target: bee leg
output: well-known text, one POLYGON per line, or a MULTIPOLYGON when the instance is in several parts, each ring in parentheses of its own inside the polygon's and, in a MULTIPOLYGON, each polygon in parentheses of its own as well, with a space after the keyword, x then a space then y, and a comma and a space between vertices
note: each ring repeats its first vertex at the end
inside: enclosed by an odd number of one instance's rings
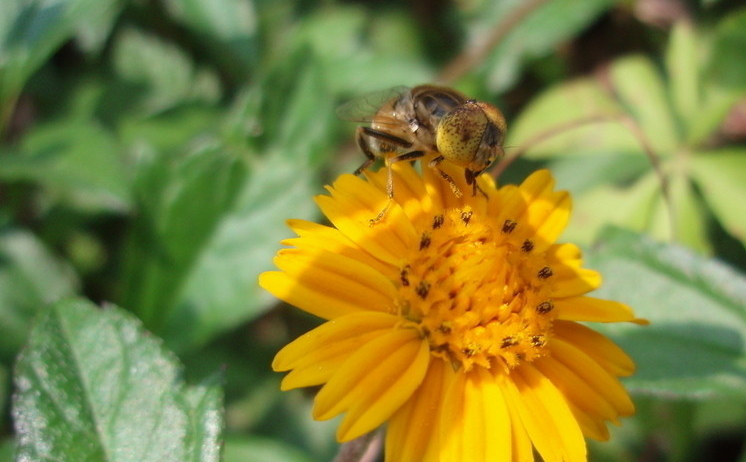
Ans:
POLYGON ((472 185, 472 197, 476 196, 478 190, 485 198, 488 198, 487 194, 481 189, 477 183, 477 179, 479 175, 483 172, 483 170, 479 171, 473 171, 467 168, 465 171, 465 175, 466 181, 468 185, 472 185))
POLYGON ((391 168, 391 165, 400 161, 415 160, 424 156, 424 151, 412 151, 396 156, 386 159, 386 167, 388 168, 387 187, 387 192, 390 199, 393 199, 393 172, 391 168))
POLYGON ((435 158, 429 162, 428 166, 437 170, 442 178, 448 182, 451 189, 455 196, 459 198, 463 196, 463 194, 455 182, 452 177, 438 167, 438 163, 439 164, 446 159, 442 155, 435 158))
POLYGON ((386 204, 376 217, 369 220, 369 226, 372 226, 371 227, 375 225, 383 219, 387 213, 393 201, 393 197, 389 197, 386 204))
POLYGON ((413 151, 392 157, 386 160, 387 176, 387 192, 388 200, 386 205, 382 211, 373 219, 370 220, 370 225, 372 226, 381 220, 385 215, 393 202, 394 196, 393 173, 391 166, 394 163, 409 160, 415 160, 424 156, 424 151, 413 151))
POLYGON ((358 176, 362 173, 362 171, 368 167, 375 162, 376 158, 375 154, 371 150, 365 138, 365 134, 360 130, 357 135, 356 139, 358 146, 363 153, 366 157, 366 159, 362 165, 355 170, 354 174, 358 176))

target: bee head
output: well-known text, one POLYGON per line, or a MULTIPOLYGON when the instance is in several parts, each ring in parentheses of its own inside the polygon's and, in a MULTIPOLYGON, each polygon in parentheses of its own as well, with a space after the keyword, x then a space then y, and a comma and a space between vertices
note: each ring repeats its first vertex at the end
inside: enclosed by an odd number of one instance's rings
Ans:
POLYGON ((488 167, 498 156, 502 155, 502 144, 506 128, 505 120, 501 112, 495 107, 487 103, 471 100, 450 111, 440 120, 436 132, 436 145, 439 152, 445 159, 457 165, 479 172, 488 167))

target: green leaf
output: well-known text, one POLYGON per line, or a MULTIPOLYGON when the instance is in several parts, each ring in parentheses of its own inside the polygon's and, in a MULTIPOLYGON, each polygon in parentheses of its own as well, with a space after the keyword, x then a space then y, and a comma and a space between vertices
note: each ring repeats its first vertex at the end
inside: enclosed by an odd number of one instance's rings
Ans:
MULTIPOLYGON (((501 92, 511 87, 520 76, 522 66, 528 60, 547 55, 556 50, 558 44, 571 38, 589 25, 615 2, 614 0, 565 0, 544 2, 521 21, 516 26, 500 43, 484 61, 483 68, 486 72, 487 87, 494 92, 501 92)), ((485 1, 476 3, 481 7, 475 8, 468 12, 465 28, 471 32, 469 48, 482 41, 509 15, 526 3, 518 0, 495 2, 485 1)))
POLYGON ((41 66, 48 56, 72 34, 72 20, 68 10, 75 2, 60 0, 56 2, 28 1, 17 1, 3 2, 0 11, 0 78, 0 108, 4 105, 8 99, 12 98, 18 93, 28 77, 41 66))
POLYGON ((660 193, 660 182, 652 172, 644 175, 631 186, 620 187, 609 184, 602 184, 573 198, 573 216, 567 230, 563 235, 563 239, 571 242, 590 243, 596 238, 600 230, 606 226, 612 224, 638 230, 644 230, 648 226, 653 206, 660 193))
POLYGON ((199 37, 202 46, 209 48, 211 56, 225 66, 237 79, 244 77, 256 63, 258 56, 257 31, 258 27, 256 13, 254 9, 253 2, 245 0, 215 0, 208 2, 196 0, 166 0, 165 5, 170 15, 186 26, 199 37))
POLYGON ((136 176, 135 192, 138 214, 130 239, 124 276, 124 307, 136 310, 149 328, 158 331, 175 304, 185 280, 199 259, 223 215, 230 207, 246 173, 244 165, 236 156, 213 147, 206 147, 192 154, 175 156, 157 155, 142 162, 136 176))
POLYGON ((651 235, 663 241, 674 241, 688 246, 703 253, 708 253, 712 250, 707 235, 707 223, 705 211, 689 178, 684 173, 668 175, 668 199, 663 194, 661 190, 657 195, 651 213, 648 229, 651 235))
POLYGON ((120 149, 113 135, 94 122, 81 120, 65 120, 36 127, 24 140, 18 151, 4 157, 0 167, 0 178, 11 181, 35 181, 49 194, 51 201, 63 203, 88 211, 103 211, 124 212, 130 207, 130 181, 120 149))
POLYGON ((724 87, 739 91, 746 91, 746 80, 744 76, 746 72, 746 64, 743 59, 743 51, 746 47, 746 8, 743 8, 729 15, 716 27, 708 69, 708 77, 724 87))
POLYGON ((10 462, 14 461, 15 449, 16 444, 14 440, 10 439, 3 439, 0 443, 0 462, 10 462))
POLYGON ((85 51, 98 53, 103 49, 105 45, 118 16, 126 4, 126 0, 78 0, 85 1, 85 17, 79 19, 75 22, 76 40, 76 44, 85 51))
MULTIPOLYGON (((402 37, 406 30, 415 30, 419 27, 410 15, 387 15, 387 19, 371 20, 370 13, 360 6, 348 5, 338 5, 319 9, 305 17, 291 38, 290 49, 280 49, 277 62, 292 66, 292 62, 284 62, 299 52, 306 54, 311 53, 319 63, 324 79, 335 93, 342 93, 353 96, 372 91, 400 85, 412 86, 432 80, 434 72, 431 64, 426 61, 422 47, 416 39, 408 40, 402 37), (393 26, 397 29, 390 33, 393 26)), ((294 71, 284 75, 297 75, 294 71)))
POLYGON ((709 58, 703 77, 702 99, 703 103, 698 115, 699 121, 693 125, 689 138, 693 144, 703 144, 716 130, 734 105, 746 95, 746 64, 742 58, 742 52, 746 46, 746 9, 742 9, 725 17, 714 30, 710 49, 708 54, 709 58))
POLYGON ((249 438, 230 438, 225 441, 225 454, 222 462, 311 462, 315 459, 313 459, 305 455, 300 451, 289 447, 288 444, 266 438, 254 437, 249 438))
POLYGON ((105 24, 108 20, 102 12, 114 8, 117 0, 14 0, 0 3, 0 115, 4 105, 18 94, 28 78, 45 62, 54 51, 73 35, 78 28, 84 32, 83 36, 90 40, 96 35, 104 35, 105 24))
MULTIPOLYGON (((11 379, 9 371, 10 368, 5 366, 4 364, 0 363, 0 411, 4 415, 6 415, 6 406, 8 403, 7 399, 10 395, 11 386, 10 379, 11 379)), ((2 446, 0 443, 0 461, 3 461, 4 459, 2 455, 2 446)))
POLYGON ((76 276, 68 265, 58 259, 31 233, 18 230, 2 230, 0 234, 0 320, 0 357, 7 361, 14 357, 25 341, 33 319, 43 307, 65 297, 72 296, 77 290, 79 283, 76 276))
POLYGON ((221 442, 223 427, 223 393, 219 384, 218 375, 213 378, 197 386, 188 387, 184 389, 181 397, 188 413, 189 423, 186 448, 190 456, 184 460, 191 462, 219 461, 221 453, 221 442))
POLYGON ((212 139, 220 120, 221 112, 218 108, 201 105, 184 105, 169 111, 148 118, 123 117, 118 127, 118 134, 123 145, 127 146, 128 150, 146 157, 156 152, 172 152, 176 147, 187 146, 195 139, 212 139))
POLYGON ((129 98, 135 98, 145 115, 154 114, 190 101, 214 103, 221 97, 221 89, 217 77, 209 71, 195 67, 191 60, 184 51, 151 35, 132 29, 125 29, 118 35, 113 52, 114 66, 119 76, 133 88, 123 89, 129 98))
POLYGON ((636 119, 651 145, 652 149, 659 155, 671 154, 679 142, 678 135, 672 111, 668 101, 665 84, 660 74, 651 61, 646 57, 637 55, 620 59, 614 62, 610 69, 611 82, 615 94, 630 115, 636 119))
POLYGON ((746 195, 746 184, 744 184, 744 172, 746 172, 746 149, 739 149, 733 148, 728 150, 701 152, 692 157, 690 173, 703 193, 705 200, 725 229, 746 246, 746 216, 743 212, 744 207, 743 200, 746 195))
POLYGON ((715 260, 708 260, 684 248, 668 244, 660 244, 628 231, 609 229, 602 237, 598 246, 588 257, 588 266, 601 271, 605 278, 604 286, 593 296, 621 301, 633 307, 637 315, 651 320, 650 326, 606 325, 599 328, 613 336, 637 363, 637 373, 624 381, 633 391, 670 398, 710 398, 718 396, 746 396, 746 304, 746 280, 743 275, 715 260))
POLYGON ((631 153, 640 153, 642 150, 639 143, 626 127, 617 121, 608 119, 622 114, 622 110, 594 79, 581 78, 554 86, 532 100, 519 116, 516 121, 509 126, 506 145, 510 147, 520 147, 528 143, 534 144, 541 136, 543 140, 533 145, 527 153, 527 157, 532 158, 561 157, 565 156, 631 153), (589 121, 597 118, 597 122, 581 124, 578 122, 589 121), (542 137, 547 133, 551 133, 551 136, 542 137))
POLYGON ((311 197, 315 191, 309 174, 298 171, 299 164, 289 163, 283 152, 277 152, 257 165, 240 192, 233 207, 222 216, 219 225, 201 247, 199 260, 195 261, 164 327, 163 336, 178 352, 198 346, 218 333, 259 315, 275 301, 257 286, 256 279, 261 272, 272 269, 272 257, 278 248, 280 239, 293 236, 284 223, 288 218, 310 218, 316 210, 311 197))
POLYGON ((700 105, 699 96, 699 81, 700 63, 698 45, 700 39, 697 35, 691 23, 684 21, 680 21, 673 28, 669 42, 666 57, 666 62, 671 100, 683 125, 686 134, 691 126, 698 123, 698 110, 700 105))
POLYGON ((650 170, 650 160, 644 155, 610 154, 590 156, 587 155, 568 156, 558 156, 550 160, 549 166, 558 184, 568 188, 574 197, 586 191, 598 186, 620 185, 625 186, 650 170))
POLYGON ((316 212, 311 195, 320 191, 315 181, 321 161, 329 157, 335 119, 332 102, 316 62, 309 60, 294 69, 294 77, 276 78, 265 87, 255 87, 244 93, 226 120, 224 137, 214 141, 215 146, 187 157, 182 156, 158 157, 151 163, 144 163, 137 182, 140 213, 130 242, 129 263, 125 270, 125 307, 138 307, 146 325, 159 332, 170 346, 180 352, 199 346, 218 333, 259 315, 273 303, 273 299, 257 287, 256 278, 263 271, 271 269, 271 261, 281 238, 292 236, 284 222, 289 218, 310 218, 316 212), (247 160, 247 150, 264 152, 247 160))
POLYGON ((163 348, 158 340, 144 331, 136 319, 112 305, 101 310, 84 300, 71 300, 56 304, 38 320, 16 365, 13 411, 18 439, 18 460, 51 460, 77 462, 87 460, 205 462, 218 460, 221 430, 220 391, 214 386, 186 387, 180 379, 180 366, 174 356, 163 348))

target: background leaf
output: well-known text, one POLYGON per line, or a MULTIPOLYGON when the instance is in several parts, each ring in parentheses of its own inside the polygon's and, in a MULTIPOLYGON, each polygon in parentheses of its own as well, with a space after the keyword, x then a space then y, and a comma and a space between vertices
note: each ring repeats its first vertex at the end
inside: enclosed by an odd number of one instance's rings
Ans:
POLYGON ((32 135, 26 138, 16 153, 7 153, 0 165, 0 178, 11 181, 34 181, 44 189, 47 201, 66 205, 90 212, 107 211, 122 213, 129 208, 131 191, 129 173, 124 159, 116 140, 110 132, 97 124, 76 120, 62 121, 37 128, 32 135))
POLYGON ((128 260, 125 269, 124 306, 136 309, 146 324, 154 329, 161 329, 163 320, 173 308, 183 283, 215 229, 220 218, 231 205, 246 173, 244 164, 233 155, 213 148, 203 149, 191 154, 170 157, 166 156, 155 157, 143 163, 137 173, 136 194, 140 215, 134 226, 129 243, 128 260))
POLYGON ((18 434, 18 460, 37 460, 52 459, 62 461, 100 460, 133 461, 217 461, 219 454, 219 435, 222 425, 220 417, 220 392, 213 386, 192 388, 184 386, 178 378, 180 367, 173 355, 164 350, 158 341, 144 332, 138 322, 112 305, 102 310, 86 302, 71 300, 58 303, 40 317, 16 366, 14 406, 13 410, 18 434))
POLYGON ((678 116, 681 130, 688 132, 694 124, 698 122, 697 110, 700 106, 700 88, 699 75, 701 67, 701 59, 697 43, 699 38, 692 24, 681 20, 673 28, 669 42, 666 57, 666 66, 670 84, 670 97, 678 116))
POLYGON ((143 114, 151 114, 166 110, 184 102, 198 101, 215 102, 220 96, 220 86, 216 76, 209 71, 196 67, 188 56, 177 47, 158 38, 133 29, 124 29, 117 41, 117 46, 113 51, 114 66, 119 76, 132 87, 139 88, 138 92, 130 91, 132 95, 138 97, 143 114))
POLYGON ((743 175, 746 170, 746 150, 740 149, 735 149, 726 151, 704 152, 692 159, 692 174, 703 192, 705 199, 725 228, 746 247, 746 214, 741 212, 743 204, 742 198, 746 196, 746 186, 743 181, 743 175))
POLYGON ((648 58, 639 55, 626 57, 618 60, 611 66, 610 75, 614 93, 630 115, 636 119, 651 145, 652 149, 659 155, 666 155, 671 153, 678 143, 678 135, 672 111, 666 92, 665 83, 662 77, 653 64, 648 58))
POLYGON ((746 95, 746 63, 738 57, 746 44, 746 8, 741 8, 718 23, 713 32, 712 45, 708 55, 708 60, 704 70, 702 94, 703 103, 699 112, 698 123, 693 125, 689 134, 689 138, 692 142, 701 143, 721 124, 728 113, 735 104, 746 95))
POLYGON ((0 358, 8 364, 26 340, 32 321, 40 309, 62 298, 71 296, 78 291, 79 281, 70 267, 50 252, 38 238, 28 232, 15 229, 5 229, 0 231, 0 317, 3 321, 0 325, 0 358))
POLYGON ((0 6, 0 109, 10 100, 15 97, 31 74, 36 71, 55 50, 74 34, 76 28, 80 27, 85 40, 90 44, 100 41, 110 23, 112 14, 106 11, 116 10, 116 0, 53 0, 49 1, 33 0, 3 2, 0 6))
POLYGON ((594 79, 582 78, 557 85, 533 100, 510 127, 506 144, 514 147, 523 146, 542 134, 574 122, 596 118, 597 122, 567 128, 533 146, 527 154, 531 158, 542 158, 555 156, 592 155, 601 152, 612 154, 640 153, 641 149, 639 143, 626 127, 611 118, 622 114, 622 109, 594 79))
POLYGON ((167 0, 165 5, 169 13, 178 21, 188 27, 200 44, 211 52, 212 57, 237 79, 242 77, 247 72, 251 70, 251 66, 256 64, 258 57, 258 44, 256 43, 258 31, 257 14, 252 1, 242 0, 219 0, 208 2, 204 2, 196 0, 167 0))
POLYGON ((228 118, 225 143, 240 143, 240 124, 254 123, 257 112, 261 111, 263 121, 273 128, 250 142, 250 147, 235 146, 233 154, 212 148, 186 156, 177 156, 168 162, 159 157, 139 175, 139 197, 144 211, 132 235, 129 265, 125 269, 127 278, 124 306, 138 307, 147 324, 162 334, 169 345, 178 351, 196 348, 217 334, 259 315, 271 305, 271 298, 258 288, 255 280, 261 272, 271 268, 271 260, 283 236, 291 236, 284 222, 288 217, 309 218, 316 212, 310 198, 315 190, 313 175, 326 154, 334 110, 318 70, 306 61, 304 76, 289 83, 274 81, 273 92, 284 93, 282 97, 259 102, 248 95, 242 101, 246 108, 236 108, 236 115, 228 118), (250 150, 260 150, 264 155, 249 162, 240 156, 250 150), (270 124, 274 116, 283 123, 270 124))
POLYGON ((604 286, 594 294, 599 297, 623 301, 633 307, 637 315, 649 319, 652 325, 643 328, 622 326, 603 326, 636 361, 638 370, 635 375, 625 380, 626 384, 638 393, 670 398, 709 398, 721 396, 746 397, 746 279, 721 263, 707 260, 681 247, 655 243, 636 234, 618 229, 611 229, 602 235, 599 246, 589 255, 588 266, 601 271, 606 277, 604 286))
MULTIPOLYGON (((523 64, 530 59, 549 54, 556 46, 584 28, 607 8, 613 4, 614 0, 578 0, 560 1, 552 0, 542 4, 523 21, 499 44, 485 61, 482 69, 487 72, 486 81, 489 90, 496 92, 503 91, 511 86, 519 76, 523 64)), ((475 42, 483 41, 486 35, 509 14, 527 2, 512 0, 499 2, 477 2, 478 7, 468 11, 466 21, 472 33, 470 39, 475 42)))
POLYGON ((314 460, 305 455, 300 451, 290 448, 286 445, 280 444, 270 439, 256 438, 231 439, 227 440, 226 443, 224 462, 311 462, 314 460))

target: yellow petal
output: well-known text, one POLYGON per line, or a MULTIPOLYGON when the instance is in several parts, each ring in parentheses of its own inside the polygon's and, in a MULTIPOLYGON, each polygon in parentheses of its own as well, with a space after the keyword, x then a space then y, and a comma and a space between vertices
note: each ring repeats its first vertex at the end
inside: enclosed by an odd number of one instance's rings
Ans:
POLYGON ((607 441, 610 437, 609 431, 604 421, 596 417, 593 417, 587 413, 571 403, 570 404, 570 408, 580 427, 583 434, 587 437, 600 441, 607 441))
POLYGON ((440 462, 439 426, 438 421, 445 391, 455 376, 453 369, 442 360, 430 360, 427 373, 420 386, 413 394, 411 398, 390 418, 386 434, 385 453, 385 461, 407 461, 440 462))
POLYGON ((272 364, 273 371, 296 369, 284 378, 282 386, 283 390, 324 383, 348 357, 368 342, 389 331, 402 320, 397 316, 374 312, 360 312, 344 316, 325 323, 293 341, 278 352, 272 364))
POLYGON ((556 244, 549 247, 546 252, 547 264, 551 269, 553 274, 549 282, 551 286, 551 297, 562 298, 579 296, 594 290, 600 286, 602 281, 600 273, 582 267, 581 252, 575 244, 556 244))
POLYGON ((391 365, 387 371, 383 371, 379 380, 379 390, 369 386, 360 389, 359 394, 345 415, 337 431, 337 441, 348 441, 369 432, 383 423, 406 402, 410 399, 413 392, 419 387, 426 373, 429 361, 429 348, 427 342, 414 340, 408 343, 402 350, 395 353, 403 360, 398 364, 391 365))
POLYGON ((551 172, 547 169, 541 169, 533 172, 524 180, 520 186, 521 191, 524 196, 530 198, 539 197, 552 191, 555 182, 551 172))
POLYGON ((556 310, 558 319, 564 320, 588 322, 622 322, 626 321, 641 324, 646 324, 646 321, 635 317, 632 309, 628 306, 619 302, 594 298, 585 296, 553 300, 556 310))
MULTIPOLYGON (((426 190, 432 198, 438 209, 442 210, 450 208, 461 208, 463 205, 463 201, 455 195, 448 182, 444 179, 436 168, 428 167, 425 161, 423 169, 423 177, 426 190)), ((467 193, 465 187, 465 181, 462 181, 463 173, 463 169, 461 175, 457 178, 452 177, 463 197, 467 193)), ((437 167, 449 174, 447 162, 443 162, 437 167)), ((469 189, 468 193, 470 196, 471 192, 469 189)))
MULTIPOLYGON (((399 266, 401 253, 395 253, 402 249, 392 248, 391 243, 394 239, 393 234, 379 224, 371 227, 370 220, 378 214, 367 210, 349 211, 342 207, 340 203, 330 196, 321 195, 314 198, 316 202, 326 217, 348 238, 358 246, 378 259, 391 265, 399 266)), ((383 199, 381 211, 386 203, 386 199, 383 199)))
POLYGON ((368 343, 353 354, 332 377, 316 396, 314 408, 314 417, 318 420, 326 420, 342 412, 348 412, 338 430, 337 434, 338 440, 345 441, 361 435, 377 427, 403 404, 420 384, 426 372, 429 358, 429 351, 427 343, 421 339, 418 331, 414 329, 399 329, 383 335, 368 343))
POLYGON ((626 391, 617 378, 612 376, 595 361, 581 350, 559 337, 555 337, 549 345, 550 350, 553 357, 573 371, 594 389, 602 395, 605 400, 611 404, 619 415, 625 416, 634 414, 634 406, 626 391))
POLYGON ((393 301, 397 296, 397 290, 390 278, 361 262, 346 256, 319 249, 299 249, 283 249, 279 251, 274 261, 278 268, 296 280, 297 284, 317 289, 325 294, 344 299, 363 310, 386 311, 393 311, 393 301))
MULTIPOLYGON (((406 216, 416 227, 422 224, 423 220, 431 219, 432 202, 426 194, 424 184, 420 175, 408 162, 400 162, 391 165, 393 175, 394 195, 394 199, 402 208, 406 216)), ((366 177, 380 190, 385 191, 387 187, 388 177, 388 171, 385 167, 375 172, 365 171, 366 177)))
POLYGON ((605 397, 596 390, 579 376, 573 370, 551 357, 545 357, 534 362, 535 367, 554 384, 557 389, 565 396, 568 402, 589 415, 605 420, 617 420, 617 413, 612 404, 605 400, 605 397))
POLYGON ((566 191, 553 191, 554 179, 547 170, 540 170, 531 175, 520 185, 519 189, 525 205, 523 212, 513 219, 518 223, 513 237, 520 242, 529 239, 534 243, 534 252, 541 252, 555 242, 566 226, 571 212, 571 198, 566 191))
POLYGON ((514 406, 535 447, 544 460, 573 462, 586 461, 586 447, 580 428, 563 396, 549 380, 528 363, 512 370, 509 377, 504 383, 509 396, 507 400, 509 405, 514 406))
POLYGON ((532 229, 534 234, 532 239, 535 252, 542 252, 557 240, 567 225, 571 211, 571 199, 569 195, 565 190, 552 195, 549 199, 535 202, 528 206, 528 227, 532 229))
POLYGON ((555 244, 551 248, 547 249, 547 258, 554 261, 573 267, 580 267, 582 264, 582 251, 577 245, 569 243, 555 244))
POLYGON ((506 398, 507 406, 511 423, 512 447, 513 462, 534 462, 534 455, 532 442, 522 422, 516 406, 510 404, 509 392, 505 381, 510 379, 504 374, 496 375, 497 382, 506 398))
POLYGON ((375 269, 389 278, 394 279, 398 277, 399 269, 376 258, 359 247, 337 229, 303 220, 288 220, 288 225, 299 237, 282 240, 283 245, 296 247, 302 249, 315 249, 324 250, 349 257, 375 269))
MULTIPOLYGON (((414 227, 397 202, 389 200, 386 192, 379 189, 374 185, 362 179, 352 175, 341 175, 329 190, 337 208, 344 217, 353 218, 358 224, 366 228, 365 232, 367 239, 374 239, 384 244, 389 251, 395 255, 401 255, 417 237, 414 227), (387 212, 380 221, 371 226, 370 220, 376 218, 385 208, 389 205, 387 212)), ((335 221, 335 217, 327 214, 328 218, 351 239, 360 244, 353 236, 349 234, 335 221)))
POLYGON ((298 284, 296 279, 283 272, 271 271, 263 273, 259 276, 259 285, 279 299, 310 313, 325 319, 333 319, 348 314, 360 311, 360 307, 356 304, 345 299, 340 299, 321 290, 317 287, 311 287, 298 284))
POLYGON ((446 461, 511 461, 512 442, 511 437, 511 422, 502 391, 494 377, 484 368, 477 368, 467 373, 460 370, 445 397, 440 421, 441 431, 442 459, 446 461))
POLYGON ((524 212, 527 206, 526 202, 517 185, 507 185, 500 188, 494 199, 492 199, 488 205, 488 214, 495 217, 497 224, 497 229, 501 229, 506 220, 516 221, 524 212))
POLYGON ((553 327, 555 334, 560 338, 580 349, 613 376, 626 376, 630 375, 634 372, 635 368, 634 362, 624 351, 605 336, 585 326, 574 322, 562 321, 556 321, 553 327))
POLYGON ((266 272, 259 276, 259 285, 280 299, 310 313, 326 319, 330 319, 357 311, 367 310, 391 312, 395 311, 393 301, 396 296, 396 289, 390 279, 362 263, 344 256, 317 249, 282 249, 277 256, 274 262, 283 272, 266 272))

